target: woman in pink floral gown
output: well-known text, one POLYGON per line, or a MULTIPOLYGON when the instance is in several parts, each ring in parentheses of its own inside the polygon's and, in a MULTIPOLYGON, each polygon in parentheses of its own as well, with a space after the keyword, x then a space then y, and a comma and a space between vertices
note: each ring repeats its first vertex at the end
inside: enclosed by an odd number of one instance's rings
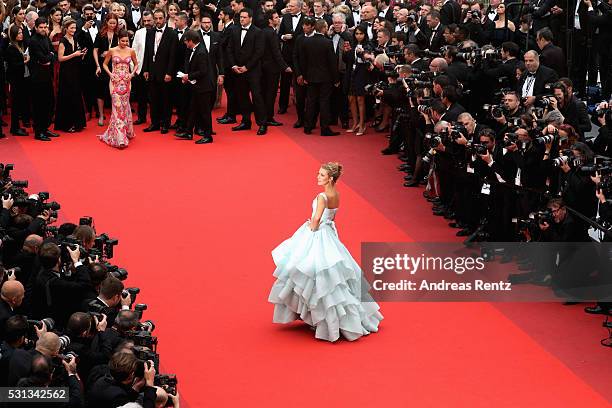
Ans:
POLYGON ((110 88, 112 107, 112 111, 108 128, 104 134, 98 136, 100 140, 113 147, 124 148, 128 146, 129 140, 134 137, 131 109, 129 97, 130 97, 131 80, 134 74, 129 62, 133 62, 133 67, 137 66, 136 52, 129 45, 129 38, 127 30, 120 30, 118 37, 118 46, 111 48, 106 55, 102 66, 110 78, 110 88), (109 69, 108 65, 112 58, 112 73, 109 69))

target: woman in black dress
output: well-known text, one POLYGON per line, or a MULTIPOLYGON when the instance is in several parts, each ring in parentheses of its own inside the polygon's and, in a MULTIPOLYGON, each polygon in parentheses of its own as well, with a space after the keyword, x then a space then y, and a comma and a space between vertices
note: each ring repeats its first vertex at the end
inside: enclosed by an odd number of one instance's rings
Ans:
POLYGON ((6 50, 5 57, 7 65, 7 79, 10 85, 10 92, 12 101, 11 108, 11 134, 18 136, 27 136, 26 130, 20 127, 19 119, 24 117, 26 112, 29 94, 26 91, 26 77, 30 75, 26 64, 29 62, 29 56, 25 53, 23 41, 23 29, 17 25, 11 25, 9 29, 9 35, 10 43, 6 50))
POLYGON ((364 25, 360 25, 355 28, 353 35, 353 46, 351 50, 343 54, 343 58, 346 64, 347 72, 349 76, 348 87, 348 96, 349 104, 353 121, 353 126, 346 131, 349 133, 356 132, 357 135, 363 135, 366 129, 365 122, 366 111, 365 104, 365 86, 372 82, 372 64, 364 58, 363 53, 371 48, 367 34, 367 27, 364 25))
POLYGON ((103 127, 104 123, 104 105, 106 99, 110 101, 109 80, 108 75, 101 69, 101 65, 109 49, 118 45, 118 40, 117 36, 118 28, 118 18, 115 14, 109 13, 106 17, 94 44, 93 56, 96 66, 97 86, 97 101, 99 118, 98 125, 103 127))
POLYGON ((59 75, 57 101, 57 109, 55 119, 55 130, 59 130, 71 133, 82 130, 86 124, 85 110, 82 95, 80 76, 80 66, 83 58, 86 53, 87 49, 81 49, 74 35, 77 28, 75 19, 66 19, 63 25, 64 35, 59 44, 58 49, 59 75))

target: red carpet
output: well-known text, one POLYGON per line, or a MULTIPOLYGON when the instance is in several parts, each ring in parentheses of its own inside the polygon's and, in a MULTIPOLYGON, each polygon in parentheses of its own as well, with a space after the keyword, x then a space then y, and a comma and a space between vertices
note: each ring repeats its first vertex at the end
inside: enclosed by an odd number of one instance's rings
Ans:
POLYGON ((320 161, 341 160, 347 171, 341 180, 342 208, 337 219, 340 237, 358 260, 361 241, 454 240, 442 219, 432 217, 418 190, 404 190, 394 169, 398 160, 378 155, 385 140, 379 135, 329 137, 305 136, 288 127, 272 128, 266 137, 256 137, 254 131, 234 133, 218 125, 215 144, 200 146, 162 134, 145 134, 139 126, 136 138, 127 150, 119 151, 103 145, 94 135, 103 130, 91 124, 83 134, 64 135, 50 143, 35 142, 31 137, 0 140, 0 162, 15 162, 15 177, 30 178, 30 191, 48 190, 61 205, 64 216, 73 221, 86 214, 94 217, 98 233, 105 231, 121 240, 115 261, 129 270, 129 285, 143 288, 137 301, 149 304, 145 317, 156 321, 163 372, 178 374, 180 391, 186 407, 283 406, 301 407, 438 406, 583 406, 610 406, 609 368, 603 365, 610 354, 596 343, 604 334, 598 319, 552 305, 441 304, 387 303, 381 306, 385 317, 380 332, 352 343, 329 344, 314 340, 312 332, 300 324, 281 326, 271 324, 272 306, 266 302, 272 281, 273 263, 269 252, 309 217, 311 199, 318 193, 315 178, 320 161), (530 313, 567 317, 533 335, 527 328, 530 313), (554 337, 555 344, 580 337, 579 347, 555 347, 545 339, 554 337), (577 335, 572 323, 589 329, 577 335), (568 360, 586 361, 579 370, 568 360))

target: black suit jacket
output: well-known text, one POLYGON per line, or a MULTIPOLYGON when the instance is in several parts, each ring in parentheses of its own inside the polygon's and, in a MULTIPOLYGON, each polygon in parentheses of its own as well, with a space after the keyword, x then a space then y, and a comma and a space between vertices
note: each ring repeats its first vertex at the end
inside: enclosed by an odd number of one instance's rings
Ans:
POLYGON ((11 308, 9 304, 4 301, 5 300, 0 299, 0 340, 4 339, 5 327, 6 321, 11 317, 15 315, 14 311, 11 308))
POLYGON ((29 64, 32 82, 47 82, 52 81, 53 71, 53 62, 56 59, 50 39, 35 32, 30 41, 29 48, 29 53, 31 58, 29 64))
POLYGON ((22 53, 11 43, 7 48, 5 52, 5 60, 7 64, 7 79, 9 83, 16 83, 24 81, 25 66, 24 57, 22 53))
POLYGON ((240 28, 239 24, 232 23, 228 26, 225 26, 223 31, 221 33, 220 39, 220 43, 221 51, 223 55, 224 64, 224 68, 226 73, 231 73, 231 66, 229 66, 229 42, 231 37, 231 33, 235 30, 240 28))
MULTIPOLYGON (((216 82, 216 78, 219 74, 223 74, 224 70, 224 65, 223 54, 221 46, 221 33, 210 31, 210 49, 208 51, 209 56, 208 60, 210 73, 214 76, 215 84, 216 82)), ((204 36, 203 32, 200 29, 199 33, 202 38, 202 47, 206 52, 203 36, 204 36)))
POLYGON ((303 41, 302 56, 303 65, 301 68, 304 79, 309 83, 327 83, 325 82, 337 83, 339 79, 337 63, 332 41, 323 35, 315 32, 315 35, 307 38, 303 41))
POLYGON ((422 48, 427 49, 431 51, 436 52, 445 44, 443 34, 445 27, 443 24, 440 24, 437 29, 432 40, 431 38, 432 30, 426 31, 420 31, 416 36, 417 42, 422 48))
POLYGON ((509 78, 508 79, 511 89, 515 89, 517 85, 516 72, 516 68, 520 63, 517 58, 513 58, 495 66, 494 67, 492 61, 486 59, 484 60, 483 71, 486 76, 492 79, 497 79, 503 77, 509 78))
POLYGON ((286 70, 288 66, 281 54, 280 41, 276 31, 270 27, 266 27, 262 32, 264 39, 265 48, 262 59, 262 69, 267 72, 279 73, 286 70))
POLYGON ((294 33, 293 26, 293 16, 290 14, 285 14, 282 18, 279 29, 279 37, 285 34, 292 34, 292 38, 290 40, 282 41, 282 55, 288 65, 292 66, 293 62, 293 51, 296 43, 297 37, 303 34, 302 23, 304 14, 300 15, 298 23, 294 33))
POLYGON ((176 32, 171 28, 166 25, 161 38, 156 54, 154 59, 154 46, 156 30, 155 28, 148 30, 146 37, 144 61, 143 65, 142 72, 149 72, 149 80, 159 81, 163 81, 165 74, 174 77, 177 70, 175 64, 175 54, 178 47, 178 37, 176 32))
POLYGON ((109 12, 109 11, 106 7, 102 7, 100 10, 101 12, 100 16, 101 16, 99 21, 96 14, 96 22, 98 29, 100 29, 106 17, 106 16, 109 12))
MULTIPOLYGON (((126 7, 126 12, 124 18, 126 22, 127 28, 129 31, 136 32, 136 31, 139 27, 140 21, 139 20, 138 24, 134 23, 132 15, 131 7, 133 7, 129 3, 126 7)), ((142 5, 139 8, 141 15, 141 21, 142 19, 142 14, 145 9, 142 5)))
POLYGON ((261 60, 264 49, 264 38, 261 30, 252 23, 246 33, 242 46, 241 39, 242 27, 232 30, 230 37, 228 47, 228 63, 229 67, 240 66, 245 66, 249 72, 257 70, 261 67, 261 60))
MULTIPOLYGON (((533 88, 533 96, 542 95, 545 93, 545 85, 551 83, 556 82, 559 77, 555 71, 545 66, 540 65, 537 71, 533 88)), ((528 74, 528 71, 525 71, 522 75, 518 83, 517 91, 519 95, 522 95, 522 89, 528 74)))
POLYGON ((563 50, 559 47, 551 43, 544 47, 541 51, 540 56, 540 63, 554 70, 558 75, 558 76, 562 77, 567 75, 567 62, 564 56, 563 50))
POLYGON ((207 52, 203 43, 199 43, 191 57, 191 52, 187 51, 185 58, 185 64, 186 72, 189 76, 189 80, 195 80, 196 84, 190 84, 194 92, 199 93, 212 92, 216 90, 216 75, 211 70, 210 56, 207 52))
POLYGON ((453 103, 449 108, 448 107, 446 112, 442 115, 441 120, 444 120, 450 122, 455 122, 460 114, 466 111, 464 107, 457 103, 453 103))
MULTIPOLYGON (((88 404, 87 406, 91 408, 101 408, 118 407, 137 400, 139 394, 129 386, 117 382, 110 376, 105 376, 94 383, 87 396, 88 404)), ((154 400, 155 396, 155 389, 151 387, 145 386, 144 391, 146 399, 148 393, 149 399, 152 391, 154 400)))
POLYGON ((440 10, 440 20, 441 24, 446 25, 453 24, 459 24, 461 19, 461 8, 458 3, 454 0, 450 0, 444 4, 440 10))

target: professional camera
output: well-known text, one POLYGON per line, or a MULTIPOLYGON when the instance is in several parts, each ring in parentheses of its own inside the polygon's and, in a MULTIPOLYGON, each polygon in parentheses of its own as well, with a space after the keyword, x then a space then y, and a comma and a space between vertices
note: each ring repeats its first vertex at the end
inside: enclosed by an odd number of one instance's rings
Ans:
POLYGON ((396 65, 391 63, 386 63, 384 64, 383 65, 383 72, 386 77, 391 78, 397 78, 399 77, 399 73, 396 69, 396 65))
POLYGON ((501 49, 491 49, 487 50, 479 49, 474 49, 470 51, 457 52, 457 57, 466 61, 472 61, 473 63, 478 62, 484 59, 491 60, 501 60, 501 49))
POLYGON ((105 259, 112 259, 114 255, 114 246, 118 245, 118 239, 110 238, 106 233, 102 233, 94 239, 94 248, 99 251, 103 255, 105 259))
POLYGON ((496 105, 484 104, 483 106, 483 110, 490 113, 490 114, 492 118, 500 118, 506 114, 506 110, 504 106, 502 105, 496 105))
POLYGON ((584 166, 580 166, 579 169, 582 172, 588 173, 592 175, 598 174, 604 176, 602 175, 607 175, 612 174, 612 160, 605 160, 597 162, 591 165, 584 166))
POLYGON ((136 297, 140 292, 140 288, 134 287, 128 287, 123 290, 122 295, 123 298, 127 298, 129 296, 131 299, 131 304, 135 303, 136 297))
POLYGON ((176 389, 178 382, 175 374, 160 374, 155 376, 154 385, 163 388, 168 394, 176 395, 176 389))
POLYGON ((423 157, 422 160, 423 162, 428 164, 432 162, 434 157, 437 153, 435 149, 431 147, 423 157))
POLYGON ((597 182, 596 188, 597 190, 601 190, 604 194, 604 195, 608 196, 612 195, 612 175, 611 177, 608 173, 605 177, 604 176, 598 184, 597 182))
POLYGON ((102 263, 106 268, 109 273, 114 277, 122 281, 127 279, 128 275, 128 271, 126 269, 118 267, 117 265, 114 265, 107 262, 102 263))
POLYGON ((467 152, 470 154, 481 155, 485 155, 487 152, 487 146, 484 145, 479 143, 469 143, 466 147, 467 152))
POLYGON ((158 343, 157 337, 151 335, 151 332, 144 330, 136 330, 132 331, 129 331, 125 333, 126 339, 133 341, 136 346, 146 347, 154 351, 155 351, 158 343))
POLYGON ((147 304, 137 304, 134 308, 134 312, 136 312, 138 316, 139 319, 141 319, 144 311, 148 308, 147 304))
POLYGON ((471 19, 476 19, 480 21, 480 20, 482 16, 479 10, 470 10, 468 13, 471 19))
POLYGON ((510 132, 505 134, 504 140, 503 145, 504 143, 504 147, 508 147, 512 145, 512 144, 516 144, 518 146, 519 143, 518 134, 510 132))
POLYGON ((368 84, 364 86, 364 89, 367 95, 374 95, 379 91, 383 91, 389 88, 389 83, 385 81, 379 81, 379 82, 372 84, 368 84))
POLYGON ((571 153, 568 154, 568 153, 564 151, 564 153, 559 155, 560 156, 552 160, 552 163, 554 167, 560 167, 566 164, 571 165, 573 164, 571 153))
POLYGON ((403 63, 404 53, 402 48, 398 45, 390 45, 385 48, 385 54, 390 58, 395 58, 396 63, 403 63))
POLYGON ((551 143, 554 143, 556 139, 557 140, 559 135, 558 130, 556 127, 555 130, 551 133, 544 135, 539 136, 533 139, 535 144, 543 145, 551 143))
POLYGON ((606 123, 607 127, 612 125, 612 110, 609 106, 608 108, 598 109, 595 112, 597 116, 601 118, 605 118, 606 123))
POLYGON ((84 216, 79 219, 79 225, 85 225, 92 226, 93 224, 93 218, 90 216, 84 216))
POLYGON ((7 164, 0 163, 0 179, 3 179, 10 180, 10 172, 15 169, 14 168, 14 164, 7 163, 7 164))

